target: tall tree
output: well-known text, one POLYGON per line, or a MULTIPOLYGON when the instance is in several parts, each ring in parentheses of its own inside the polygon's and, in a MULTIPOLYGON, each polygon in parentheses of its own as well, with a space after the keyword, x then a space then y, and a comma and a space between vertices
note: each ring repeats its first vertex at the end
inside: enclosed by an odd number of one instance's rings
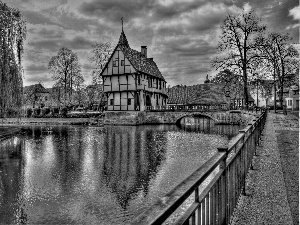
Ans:
POLYGON ((26 25, 19 10, 9 7, 4 3, 0 2, 0 116, 2 117, 10 113, 8 111, 19 113, 21 107, 22 101, 22 90, 23 86, 22 75, 22 65, 21 67, 24 40, 26 39, 26 25))
POLYGON ((244 98, 247 105, 248 103, 248 73, 251 68, 251 64, 254 59, 258 57, 257 53, 257 49, 255 48, 254 41, 255 36, 265 30, 265 26, 260 24, 261 20, 257 17, 253 11, 249 11, 238 15, 228 15, 224 21, 222 27, 222 33, 218 48, 219 51, 225 53, 225 55, 220 57, 216 57, 212 62, 212 66, 217 69, 225 69, 230 68, 238 74, 238 73, 242 74, 243 88, 244 98))
POLYGON ((90 59, 94 67, 93 72, 92 70, 93 85, 102 84, 102 79, 100 75, 101 75, 102 70, 106 64, 109 59, 111 55, 113 50, 110 42, 106 42, 108 43, 97 43, 91 47, 93 47, 92 53, 93 55, 90 59))
POLYGON ((108 43, 97 43, 91 47, 93 47, 92 53, 93 55, 90 59, 93 64, 94 68, 92 72, 92 83, 95 87, 94 91, 98 92, 99 99, 98 110, 100 110, 101 103, 104 96, 103 90, 101 86, 102 82, 102 80, 101 73, 104 67, 111 56, 113 49, 110 42, 106 42, 108 43))
POLYGON ((74 95, 73 99, 75 104, 82 105, 86 102, 87 102, 87 98, 85 89, 84 80, 82 76, 78 77, 73 81, 74 83, 74 95))
POLYGON ((223 84, 224 86, 223 90, 226 95, 230 96, 231 99, 235 99, 240 98, 240 92, 241 94, 243 90, 242 81, 242 76, 233 72, 228 69, 227 69, 220 71, 211 81, 212 83, 216 83, 223 84))
POLYGON ((66 105, 68 100, 70 105, 71 102, 74 89, 76 82, 81 81, 83 81, 83 78, 81 74, 81 70, 77 54, 75 53, 71 50, 67 48, 61 48, 56 56, 53 56, 50 60, 48 67, 53 76, 52 77, 55 82, 54 86, 57 87, 63 87, 63 93, 64 105, 66 105))
MULTIPOLYGON (((289 34, 274 33, 270 33, 266 36, 262 35, 256 38, 256 45, 260 52, 262 58, 267 59, 271 66, 270 68, 273 74, 274 86, 274 95, 275 99, 274 103, 276 108, 276 83, 280 91, 279 96, 279 100, 281 107, 283 104, 283 89, 285 86, 289 86, 293 83, 296 72, 299 67, 299 63, 296 59, 299 55, 298 51, 290 44, 291 38, 289 34)), ((267 66, 267 62, 265 65, 267 66)))

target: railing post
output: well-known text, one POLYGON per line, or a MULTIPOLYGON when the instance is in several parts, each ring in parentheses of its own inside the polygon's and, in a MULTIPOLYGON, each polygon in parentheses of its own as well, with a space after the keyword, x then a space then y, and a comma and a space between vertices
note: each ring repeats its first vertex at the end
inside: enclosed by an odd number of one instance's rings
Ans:
MULTIPOLYGON (((250 125, 251 125, 251 130, 249 138, 250 138, 250 144, 249 142, 250 146, 250 150, 252 151, 251 148, 253 147, 252 145, 252 141, 253 135, 254 137, 254 146, 255 148, 255 144, 256 140, 255 142, 255 136, 254 136, 253 132, 253 128, 254 124, 250 123, 247 124, 250 125)), ((250 169, 253 170, 253 168, 252 157, 251 158, 250 165, 250 169)), ((247 152, 249 150, 249 146, 248 145, 247 152)), ((251 153, 252 156, 252 152, 251 153)))
POLYGON ((260 138, 262 130, 261 121, 260 116, 256 116, 256 117, 258 121, 258 129, 257 136, 258 134, 257 141, 258 143, 257 144, 259 147, 260 143, 261 138, 260 138))
POLYGON ((238 130, 240 131, 238 132, 243 134, 242 139, 242 145, 244 145, 244 149, 241 150, 241 154, 243 155, 242 161, 243 160, 242 164, 243 168, 242 170, 243 176, 243 184, 242 195, 246 196, 246 180, 247 170, 246 166, 247 160, 247 152, 246 152, 247 150, 245 142, 245 136, 246 130, 238 130))
POLYGON ((218 152, 222 152, 226 153, 224 158, 222 162, 220 164, 220 169, 222 169, 224 170, 222 174, 222 180, 224 189, 223 190, 223 194, 221 198, 222 210, 222 214, 221 218, 222 222, 220 223, 219 221, 219 224, 228 224, 229 222, 229 210, 228 191, 228 172, 226 162, 228 155, 228 147, 219 147, 218 150, 218 152))

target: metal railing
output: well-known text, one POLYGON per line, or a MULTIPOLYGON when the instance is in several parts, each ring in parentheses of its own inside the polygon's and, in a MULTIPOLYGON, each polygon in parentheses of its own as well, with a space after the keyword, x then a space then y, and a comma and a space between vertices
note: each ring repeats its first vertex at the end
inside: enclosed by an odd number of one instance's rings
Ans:
POLYGON ((267 112, 265 111, 244 129, 240 131, 233 144, 229 147, 218 148, 218 152, 199 168, 162 198, 135 219, 132 224, 161 224, 173 216, 174 211, 180 207, 191 195, 193 198, 193 202, 187 210, 175 222, 173 221, 169 224, 191 224, 193 225, 228 224, 241 194, 245 194, 245 182, 248 171, 252 166, 252 161, 253 157, 256 153, 256 148, 259 143, 261 134, 266 120, 267 112), (203 187, 204 180, 207 184, 203 187))
POLYGON ((228 105, 224 104, 220 104, 222 105, 198 105, 194 106, 178 105, 174 105, 156 106, 146 106, 146 111, 213 111, 220 110, 224 111, 229 110, 229 109, 228 105))

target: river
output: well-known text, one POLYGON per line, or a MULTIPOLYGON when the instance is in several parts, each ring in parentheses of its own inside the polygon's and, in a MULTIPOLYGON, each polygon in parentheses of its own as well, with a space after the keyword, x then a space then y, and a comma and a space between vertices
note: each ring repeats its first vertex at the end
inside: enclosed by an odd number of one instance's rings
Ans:
POLYGON ((186 118, 180 126, 172 125, 110 126, 102 127, 72 126, 38 126, 24 127, 24 134, 0 142, 0 221, 5 224, 17 224, 21 223, 36 224, 127 224, 158 198, 162 196, 200 166, 216 152, 216 148, 227 144, 230 139, 238 133, 240 126, 220 125, 214 125, 210 120, 201 118, 186 118))

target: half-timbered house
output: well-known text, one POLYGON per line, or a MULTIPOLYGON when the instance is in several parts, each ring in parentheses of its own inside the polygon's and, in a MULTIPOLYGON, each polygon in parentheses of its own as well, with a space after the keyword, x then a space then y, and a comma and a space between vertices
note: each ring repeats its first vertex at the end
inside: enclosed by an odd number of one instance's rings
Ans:
POLYGON ((108 101, 107 111, 143 111, 154 106, 159 106, 166 105, 167 96, 166 93, 166 82, 153 59, 147 57, 147 46, 141 46, 141 52, 131 49, 129 45, 123 29, 122 30, 119 41, 112 54, 101 73, 103 80, 103 89, 108 101))

